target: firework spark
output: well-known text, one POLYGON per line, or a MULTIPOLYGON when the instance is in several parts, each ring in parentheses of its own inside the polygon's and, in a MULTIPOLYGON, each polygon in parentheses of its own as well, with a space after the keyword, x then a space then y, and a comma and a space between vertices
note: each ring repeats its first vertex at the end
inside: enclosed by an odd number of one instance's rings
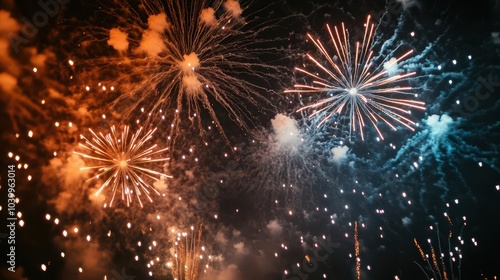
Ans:
POLYGON ((298 110, 314 109, 315 111, 308 116, 321 116, 319 126, 331 120, 338 114, 347 114, 349 118, 349 136, 358 129, 364 141, 363 128, 367 120, 375 127, 379 136, 383 139, 383 135, 375 123, 382 121, 396 131, 396 127, 390 121, 397 122, 412 130, 415 123, 403 115, 411 112, 404 107, 425 109, 423 102, 395 97, 397 96, 412 95, 412 88, 397 86, 397 82, 405 81, 416 73, 414 72, 403 74, 389 75, 389 69, 393 68, 411 54, 412 49, 396 59, 390 60, 375 66, 373 60, 373 51, 375 23, 370 24, 370 16, 368 16, 362 42, 356 42, 355 47, 351 47, 349 40, 349 33, 342 22, 340 30, 335 26, 334 31, 327 25, 328 31, 336 52, 336 57, 331 56, 319 39, 315 39, 312 35, 308 34, 308 38, 312 41, 324 58, 329 62, 325 65, 308 53, 307 58, 328 77, 324 78, 317 74, 301 68, 295 68, 295 70, 312 78, 312 85, 296 84, 293 89, 286 90, 285 93, 317 93, 326 94, 326 97, 316 102, 301 108, 298 110))
POLYGON ((129 206, 134 192, 142 208, 141 194, 144 194, 152 203, 151 193, 160 194, 150 183, 143 179, 143 177, 157 181, 166 178, 170 178, 172 176, 143 167, 142 165, 169 160, 169 158, 151 158, 154 156, 167 150, 167 148, 154 151, 157 145, 147 147, 145 146, 156 130, 156 128, 150 130, 141 137, 142 127, 129 137, 130 128, 125 126, 121 135, 117 135, 116 129, 112 125, 110 134, 95 133, 92 129, 89 129, 93 136, 92 141, 88 140, 85 136, 81 135, 81 138, 85 140, 85 144, 78 145, 89 152, 88 154, 79 152, 73 152, 85 158, 100 161, 99 165, 83 167, 82 170, 98 170, 98 174, 86 181, 95 180, 106 175, 110 174, 104 183, 100 186, 94 195, 99 196, 104 189, 111 187, 112 196, 110 202, 111 207, 119 188, 121 191, 122 200, 126 200, 127 207, 129 206))
MULTIPOLYGON (((429 271, 431 271, 433 277, 430 277, 424 268, 419 263, 415 262, 424 273, 427 279, 439 279, 443 280, 452 279, 461 279, 462 252, 463 238, 463 231, 466 224, 466 218, 464 215, 463 222, 459 235, 455 237, 452 230, 449 231, 447 237, 447 251, 443 251, 441 241, 439 228, 437 222, 435 225, 438 249, 437 253, 432 243, 431 238, 427 240, 429 244, 431 255, 425 254, 422 248, 415 237, 414 239, 414 243, 421 257, 426 264, 429 271), (452 238, 456 238, 453 243, 458 243, 452 246, 452 238), (457 277, 454 273, 458 273, 457 277), (446 258, 447 254, 449 258, 446 258)), ((445 216, 451 227, 453 225, 449 217, 445 212, 445 216)), ((430 226, 431 230, 435 230, 433 226, 430 226)), ((475 244, 477 246, 474 238, 472 240, 475 244)))
POLYGON ((171 127, 174 138, 183 132, 180 127, 183 118, 188 118, 203 136, 207 126, 215 126, 227 141, 220 118, 229 119, 246 131, 250 131, 249 124, 255 121, 255 113, 251 113, 251 108, 261 111, 268 110, 272 107, 266 96, 272 82, 277 80, 279 66, 264 63, 265 58, 275 57, 278 52, 275 42, 276 36, 271 39, 259 38, 259 34, 273 28, 266 23, 255 23, 242 17, 245 8, 236 0, 194 1, 142 1, 140 10, 136 10, 126 1, 118 1, 118 9, 109 9, 108 16, 114 17, 116 21, 113 28, 96 27, 89 41, 96 40, 112 47, 116 53, 99 59, 91 59, 89 68, 102 72, 110 71, 109 78, 104 84, 120 92, 120 97, 115 101, 115 105, 131 104, 122 115, 127 116, 137 107, 156 117, 160 114, 163 119, 173 117, 171 127), (146 13, 147 23, 143 19, 142 11, 146 13))
POLYGON ((360 247, 358 233, 358 224, 356 220, 354 224, 355 225, 354 230, 354 242, 355 248, 356 266, 356 279, 359 280, 360 280, 361 276, 360 278, 361 271, 360 273, 361 264, 361 261, 359 256, 360 254, 360 247))
POLYGON ((174 255, 175 259, 168 264, 173 268, 171 269, 175 280, 197 280, 201 267, 201 262, 203 258, 202 252, 204 248, 201 244, 203 228, 201 224, 197 233, 193 231, 195 227, 191 227, 191 234, 185 233, 179 234, 175 243, 175 253, 174 255))

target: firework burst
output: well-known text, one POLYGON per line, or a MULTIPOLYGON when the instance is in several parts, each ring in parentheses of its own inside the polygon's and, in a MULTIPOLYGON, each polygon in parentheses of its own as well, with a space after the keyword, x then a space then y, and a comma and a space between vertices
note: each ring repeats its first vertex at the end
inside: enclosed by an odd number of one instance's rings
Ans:
POLYGON ((398 82, 404 81, 413 76, 415 72, 403 74, 390 75, 390 69, 394 69, 397 65, 411 54, 412 49, 396 59, 392 59, 376 66, 373 61, 373 51, 375 23, 370 24, 370 16, 366 23, 362 42, 357 42, 352 47, 349 42, 349 34, 343 23, 340 29, 335 26, 333 31, 328 24, 327 29, 335 49, 336 55, 332 57, 319 39, 315 39, 312 35, 308 34, 308 39, 311 40, 328 63, 324 64, 308 53, 307 58, 327 77, 323 78, 319 74, 300 68, 294 69, 312 79, 312 85, 296 84, 293 89, 286 90, 285 93, 317 93, 327 95, 318 101, 300 108, 299 111, 310 109, 315 111, 308 116, 312 117, 316 116, 320 117, 319 126, 334 119, 336 115, 346 114, 349 119, 349 137, 358 129, 364 141, 364 134, 363 129, 367 121, 371 123, 377 131, 378 135, 383 139, 383 135, 376 124, 381 121, 387 124, 395 131, 396 127, 391 122, 396 122, 412 130, 415 123, 405 116, 410 114, 409 108, 425 109, 423 102, 401 98, 408 95, 413 95, 411 87, 402 87, 397 85, 398 82))
POLYGON ((242 16, 245 9, 235 0, 191 1, 186 2, 181 0, 167 1, 142 1, 138 11, 127 1, 118 1, 118 7, 107 11, 108 16, 115 19, 112 28, 94 27, 88 33, 88 42, 106 43, 113 48, 114 54, 101 58, 87 60, 90 64, 85 70, 91 79, 106 79, 102 84, 121 93, 114 103, 116 108, 125 108, 121 115, 126 117, 137 108, 157 118, 172 119, 171 127, 174 138, 185 132, 180 127, 183 119, 189 119, 190 123, 196 127, 202 135, 207 128, 215 127, 228 143, 221 119, 234 122, 245 131, 250 131, 250 124, 256 121, 255 111, 270 110, 272 106, 268 99, 270 85, 277 80, 279 66, 264 63, 265 58, 277 57, 276 36, 271 37, 265 35, 260 39, 259 34, 269 32, 270 23, 257 23, 242 16))
POLYGON ((92 129, 89 129, 93 136, 92 141, 82 135, 81 137, 86 143, 78 145, 89 153, 73 152, 79 156, 101 162, 98 165, 83 167, 82 170, 98 170, 98 174, 86 181, 95 180, 107 176, 108 177, 95 193, 95 196, 99 196, 104 189, 111 187, 112 196, 110 202, 111 208, 117 192, 121 189, 122 200, 126 200, 127 207, 129 206, 134 192, 142 208, 141 195, 145 195, 152 203, 151 193, 160 193, 149 183, 145 179, 161 180, 172 177, 142 166, 147 164, 169 160, 169 158, 151 158, 154 156, 168 150, 166 149, 155 150, 158 145, 147 147, 146 144, 152 137, 157 128, 150 130, 141 137, 142 127, 129 137, 130 128, 125 126, 121 135, 117 135, 116 129, 112 125, 110 134, 95 133, 92 129))

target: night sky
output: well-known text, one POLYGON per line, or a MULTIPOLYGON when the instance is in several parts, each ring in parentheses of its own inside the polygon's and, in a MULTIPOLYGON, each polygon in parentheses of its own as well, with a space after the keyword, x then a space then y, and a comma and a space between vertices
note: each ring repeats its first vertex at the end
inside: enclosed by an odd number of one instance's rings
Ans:
POLYGON ((336 279, 496 279, 500 273, 500 155, 500 2, 493 0, 476 2, 411 0, 365 1, 162 0, 124 1, 41 0, 37 2, 0 0, 0 187, 0 245, 2 257, 0 279, 207 279, 211 280, 336 279), (337 71, 343 60, 339 47, 345 46, 345 57, 354 61, 356 42, 362 42, 368 15, 374 27, 372 39, 365 49, 374 53, 337 71), (355 69, 367 69, 367 78, 356 85, 338 86, 337 77, 355 69), (350 104, 341 109, 330 99, 341 95, 358 100, 357 108, 384 108, 349 115, 350 104), (349 38, 335 45, 326 26, 348 33, 349 38))

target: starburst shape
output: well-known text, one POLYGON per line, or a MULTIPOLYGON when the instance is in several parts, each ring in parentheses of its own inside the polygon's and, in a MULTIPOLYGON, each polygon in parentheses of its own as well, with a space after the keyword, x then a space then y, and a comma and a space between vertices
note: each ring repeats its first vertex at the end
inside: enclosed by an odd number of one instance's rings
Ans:
POLYGON ((147 166, 157 162, 163 162, 169 160, 169 158, 155 158, 153 157, 164 152, 169 148, 156 150, 157 145, 147 146, 147 142, 152 138, 156 128, 150 130, 142 136, 143 127, 139 128, 135 133, 130 134, 130 130, 129 126, 124 126, 122 133, 118 134, 114 126, 111 126, 111 132, 105 135, 100 132, 96 134, 91 128, 89 130, 93 136, 92 140, 87 139, 84 135, 80 136, 85 142, 84 144, 80 143, 79 147, 87 151, 87 153, 75 152, 73 153, 100 163, 96 165, 83 167, 82 170, 97 170, 97 174, 86 181, 96 180, 102 177, 106 178, 94 195, 99 196, 107 187, 111 188, 111 193, 110 208, 118 191, 121 191, 122 200, 126 201, 128 207, 132 200, 134 194, 143 208, 141 197, 143 194, 148 200, 152 202, 151 194, 155 193, 159 195, 159 192, 148 182, 163 180, 172 176, 147 168, 147 166))
POLYGON ((340 29, 335 26, 333 30, 327 24, 327 29, 335 51, 335 58, 330 54, 320 40, 308 34, 309 39, 316 47, 326 61, 325 63, 307 53, 307 57, 320 73, 309 71, 298 67, 294 69, 312 79, 312 84, 296 84, 293 89, 286 90, 285 93, 318 93, 326 96, 311 104, 301 107, 298 111, 313 109, 309 117, 320 117, 319 126, 334 119, 338 115, 347 115, 349 119, 349 139, 358 129, 364 141, 363 129, 368 121, 376 130, 381 139, 385 139, 377 126, 377 122, 383 122, 395 130, 394 121, 412 130, 415 123, 405 115, 411 115, 409 108, 425 110, 425 103, 405 98, 409 95, 414 95, 412 87, 403 87, 398 84, 403 81, 407 80, 416 74, 415 72, 391 75, 390 69, 397 68, 397 63, 402 61, 412 54, 412 49, 396 59, 387 60, 388 58, 378 65, 374 65, 374 54, 373 49, 375 24, 370 24, 370 15, 366 23, 362 42, 357 42, 351 46, 349 42, 349 34, 343 23, 340 29))
POLYGON ((89 42, 105 43, 113 48, 116 54, 90 59, 87 74, 92 81, 98 76, 107 85, 122 93, 110 104, 116 108, 120 108, 122 117, 127 118, 138 108, 149 114, 148 118, 154 121, 161 115, 162 119, 169 119, 173 146, 189 124, 197 129, 201 136, 213 128, 218 131, 225 141, 229 143, 224 128, 226 119, 234 123, 244 131, 249 132, 258 121, 258 112, 272 112, 274 108, 269 99, 269 95, 273 93, 271 86, 280 82, 279 75, 284 70, 275 61, 279 57, 280 48, 275 44, 282 44, 285 40, 278 37, 266 38, 268 32, 277 26, 276 21, 264 19, 251 12, 245 13, 247 6, 241 6, 238 0, 210 0, 188 1, 183 0, 153 1, 140 0, 139 11, 133 2, 125 0, 114 1, 117 7, 106 9, 107 16, 115 20, 113 28, 109 30, 100 26, 91 27, 90 32, 86 32, 89 42), (102 70, 111 72, 110 78, 102 77, 102 70), (105 42, 100 38, 106 38, 105 42))

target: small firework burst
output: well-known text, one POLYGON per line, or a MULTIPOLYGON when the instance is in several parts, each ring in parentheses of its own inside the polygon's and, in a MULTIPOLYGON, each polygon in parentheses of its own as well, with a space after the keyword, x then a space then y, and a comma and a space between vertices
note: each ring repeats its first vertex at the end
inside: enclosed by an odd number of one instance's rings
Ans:
POLYGON ((158 145, 145 146, 156 130, 156 128, 150 130, 141 136, 143 129, 142 127, 134 133, 129 136, 130 130, 129 125, 124 127, 120 136, 114 126, 111 126, 111 133, 104 135, 100 132, 96 133, 91 129, 89 129, 93 136, 92 140, 87 139, 84 135, 80 136, 86 143, 78 145, 82 148, 88 151, 89 153, 73 152, 83 157, 97 161, 101 164, 91 166, 83 167, 82 170, 98 170, 98 174, 88 180, 89 181, 108 176, 104 182, 94 195, 99 196, 104 189, 111 186, 111 195, 110 206, 111 206, 119 189, 121 189, 122 200, 126 200, 127 207, 129 206, 134 193, 142 207, 141 195, 145 195, 152 203, 151 193, 160 194, 147 180, 151 179, 155 181, 161 180, 165 178, 172 178, 169 175, 149 169, 143 166, 151 163, 167 161, 170 158, 153 158, 153 156, 164 152, 168 149, 155 150, 158 145))

